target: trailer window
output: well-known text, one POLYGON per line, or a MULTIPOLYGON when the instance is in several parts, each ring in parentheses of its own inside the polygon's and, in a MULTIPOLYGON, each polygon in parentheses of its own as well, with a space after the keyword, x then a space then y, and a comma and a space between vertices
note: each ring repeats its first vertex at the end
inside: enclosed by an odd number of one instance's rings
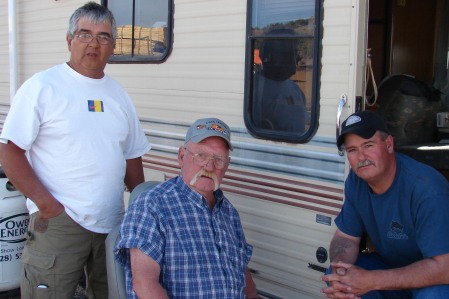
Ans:
POLYGON ((117 36, 114 54, 110 59, 110 62, 115 63, 125 62, 126 63, 135 62, 139 63, 156 62, 161 62, 165 60, 170 52, 171 45, 173 10, 173 0, 103 0, 103 4, 111 10, 116 18, 117 26, 117 36))
POLYGON ((299 143, 308 141, 317 130, 318 110, 319 48, 321 40, 321 0, 248 0, 248 9, 245 81, 245 123, 249 131, 256 137, 273 140, 299 143))

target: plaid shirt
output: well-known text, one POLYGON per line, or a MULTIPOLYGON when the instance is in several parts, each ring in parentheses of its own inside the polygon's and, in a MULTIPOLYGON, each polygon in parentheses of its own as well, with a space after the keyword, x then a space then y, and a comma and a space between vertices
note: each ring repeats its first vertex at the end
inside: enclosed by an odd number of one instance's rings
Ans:
POLYGON ((121 239, 116 248, 116 254, 119 261, 125 266, 126 278, 126 286, 128 298, 138 298, 132 290, 132 285, 129 254, 129 248, 137 248, 159 263, 161 269, 160 282, 170 298, 245 298, 245 284, 246 268, 252 253, 252 246, 246 243, 238 212, 224 196, 221 190, 215 191, 216 205, 212 211, 201 195, 190 189, 184 182, 182 177, 178 176, 143 193, 129 206, 121 230, 121 239))

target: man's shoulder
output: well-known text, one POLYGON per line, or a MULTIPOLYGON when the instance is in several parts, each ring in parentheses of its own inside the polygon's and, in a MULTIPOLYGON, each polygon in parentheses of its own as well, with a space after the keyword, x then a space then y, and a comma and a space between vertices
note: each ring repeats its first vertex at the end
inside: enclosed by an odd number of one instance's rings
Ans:
POLYGON ((40 81, 41 82, 43 81, 54 80, 56 76, 60 76, 63 71, 63 64, 59 64, 43 70, 39 71, 34 74, 28 79, 25 81, 29 83, 32 82, 36 82, 40 81))
POLYGON ((399 171, 404 172, 409 179, 414 178, 420 181, 422 180, 426 181, 430 179, 431 180, 441 181, 441 183, 448 183, 447 181, 439 171, 432 167, 428 165, 418 161, 404 154, 400 153, 396 153, 396 158, 397 164, 399 171))
POLYGON ((165 181, 158 185, 154 188, 155 192, 156 192, 161 195, 169 193, 175 193, 179 192, 178 183, 178 177, 175 177, 165 181))
POLYGON ((147 202, 151 202, 155 204, 159 202, 164 203, 166 202, 166 198, 172 197, 179 193, 179 188, 177 188, 177 179, 176 177, 169 180, 162 182, 161 183, 143 190, 136 200, 139 200, 147 202))

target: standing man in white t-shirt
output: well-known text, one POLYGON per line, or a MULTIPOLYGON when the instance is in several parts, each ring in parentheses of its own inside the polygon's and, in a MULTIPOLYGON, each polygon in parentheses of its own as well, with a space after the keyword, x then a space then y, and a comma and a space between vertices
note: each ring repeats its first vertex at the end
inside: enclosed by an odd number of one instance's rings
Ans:
POLYGON ((116 35, 116 25, 112 13, 106 8, 93 2, 89 2, 75 11, 71 17, 66 39, 70 53, 69 62, 58 65, 35 75, 24 83, 15 96, 1 134, 0 161, 5 172, 13 184, 28 198, 27 206, 31 215, 27 241, 23 253, 24 269, 21 284, 21 299, 73 299, 77 284, 85 268, 87 280, 87 291, 89 298, 108 298, 104 240, 110 230, 121 222, 124 213, 123 192, 125 183, 129 190, 144 181, 144 176, 141 156, 150 150, 150 145, 141 127, 131 100, 126 92, 119 84, 103 72, 109 58, 113 54, 116 35))

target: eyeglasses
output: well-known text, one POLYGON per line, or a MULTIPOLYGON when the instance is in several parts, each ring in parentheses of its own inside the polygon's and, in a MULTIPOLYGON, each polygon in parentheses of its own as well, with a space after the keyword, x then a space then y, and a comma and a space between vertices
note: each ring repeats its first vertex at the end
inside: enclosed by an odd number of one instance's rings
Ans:
POLYGON ((213 160, 214 167, 218 170, 220 170, 226 167, 229 163, 229 157, 216 156, 207 154, 208 153, 203 152, 193 153, 186 147, 183 148, 190 153, 194 162, 199 166, 205 166, 210 162, 208 161, 213 160))
POLYGON ((112 39, 110 36, 104 35, 95 35, 88 33, 82 33, 74 36, 77 37, 80 42, 84 43, 88 43, 92 42, 95 37, 97 41, 98 41, 98 43, 103 45, 107 45, 112 43, 112 39))

